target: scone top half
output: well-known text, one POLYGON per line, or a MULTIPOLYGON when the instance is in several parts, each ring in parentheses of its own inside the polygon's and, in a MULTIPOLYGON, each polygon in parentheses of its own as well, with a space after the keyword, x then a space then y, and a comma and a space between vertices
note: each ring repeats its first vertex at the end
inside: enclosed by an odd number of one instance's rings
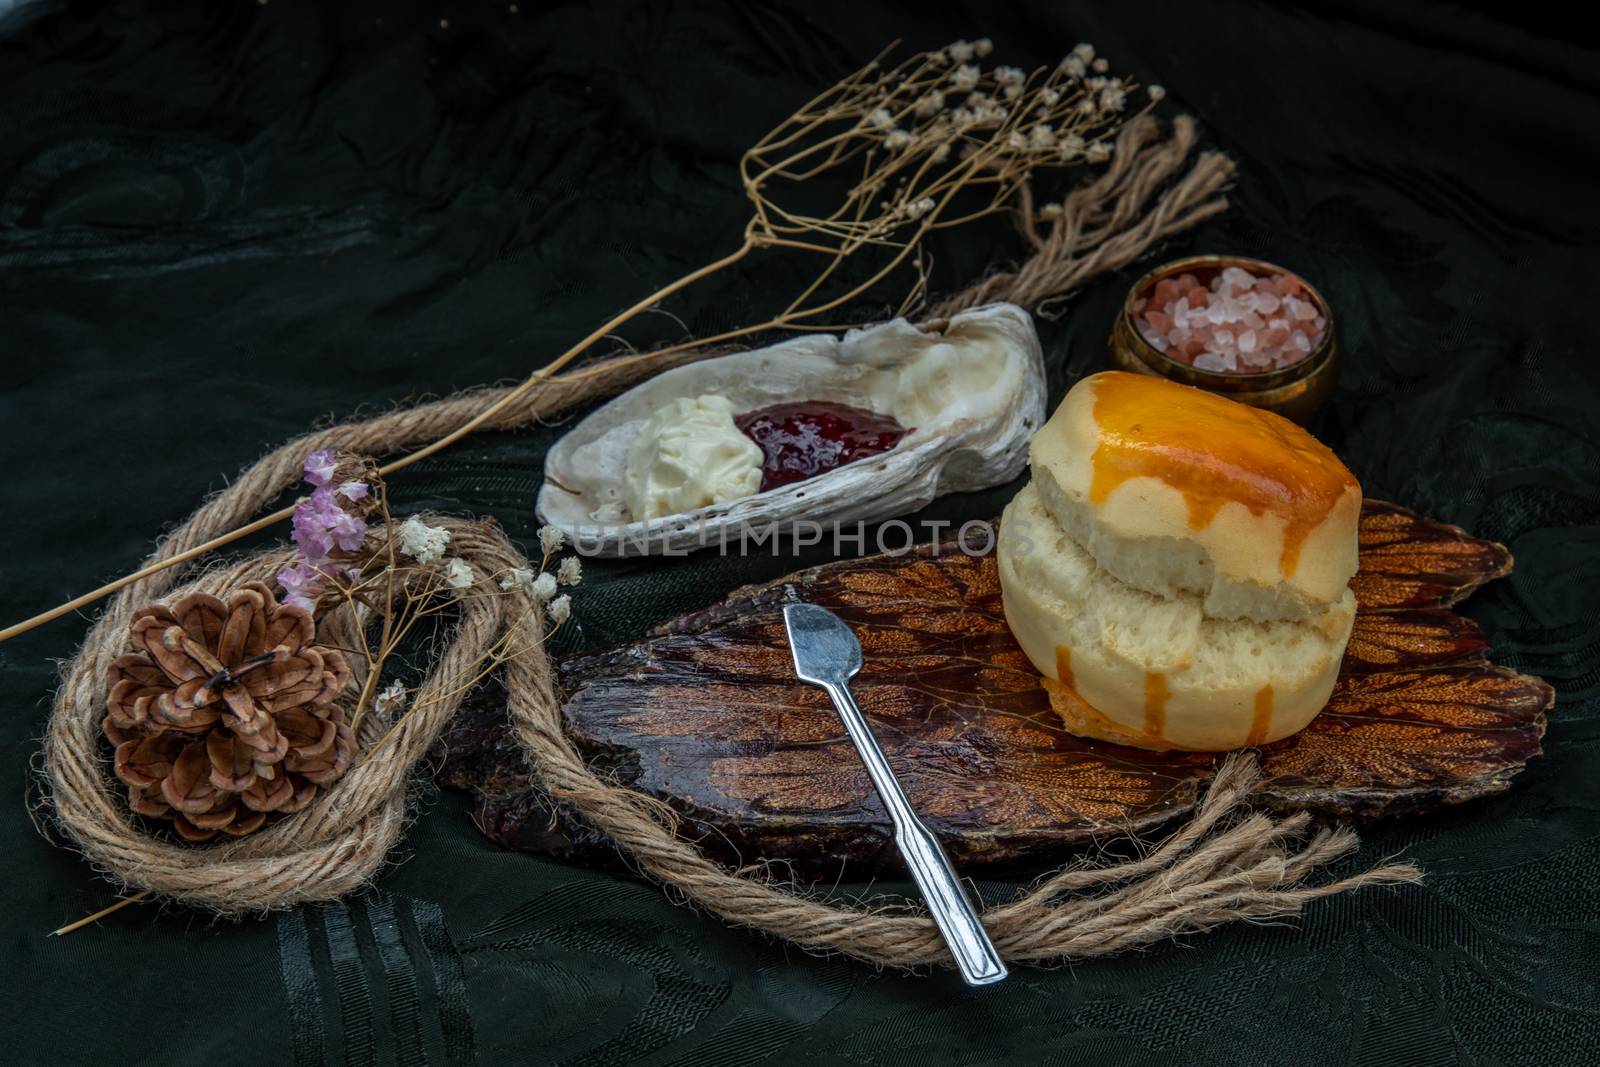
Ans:
POLYGON ((1025 652, 1048 679, 1054 704, 1072 732, 1141 747, 1216 750, 1274 741, 1306 726, 1329 698, 1353 621, 1356 602, 1347 585, 1356 570, 1360 487, 1331 451, 1286 419, 1185 386, 1150 377, 1107 371, 1077 384, 1032 443, 1033 482, 1018 495, 1002 519, 998 551, 1006 617, 1025 652))
POLYGON ((1031 442, 1031 469, 1044 508, 1109 574, 1134 587, 1166 597, 1187 593, 1202 595, 1205 614, 1213 618, 1294 619, 1313 615, 1340 601, 1357 567, 1357 531, 1362 495, 1358 483, 1331 450, 1286 418, 1161 378, 1106 371, 1081 380, 1031 442))

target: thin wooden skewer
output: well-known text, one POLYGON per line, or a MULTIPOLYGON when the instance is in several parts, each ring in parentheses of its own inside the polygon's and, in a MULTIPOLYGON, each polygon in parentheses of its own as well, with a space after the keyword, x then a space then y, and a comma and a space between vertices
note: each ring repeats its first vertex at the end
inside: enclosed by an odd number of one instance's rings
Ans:
POLYGON ((48 936, 65 936, 83 927, 94 923, 108 916, 125 907, 143 900, 151 895, 152 890, 143 890, 137 893, 119 900, 115 903, 92 914, 53 931, 48 936))
MULTIPOLYGON (((931 157, 892 158, 874 170, 863 131, 868 109, 880 107, 886 84, 901 78, 892 114, 895 122, 917 111, 914 101, 944 85, 945 70, 925 54, 910 57, 886 72, 879 66, 896 46, 892 44, 874 60, 819 95, 748 150, 740 160, 739 174, 754 211, 739 249, 676 280, 623 311, 452 432, 379 468, 381 474, 393 473, 434 454, 476 430, 628 320, 668 296, 741 259, 756 248, 783 248, 829 254, 833 263, 788 309, 770 321, 700 339, 695 346, 713 344, 770 329, 822 330, 810 321, 858 298, 904 264, 931 230, 951 227, 1001 211, 1019 189, 1027 194, 1027 177, 1039 160, 1005 163, 1001 147, 1023 130, 1057 125, 1057 134, 1071 128, 1086 136, 1109 132, 1102 112, 1076 120, 1085 91, 1056 70, 1028 78, 1028 91, 1055 94, 1040 108, 1031 97, 1008 107, 1004 123, 979 135, 965 129, 945 133, 944 150, 960 144, 968 153, 946 173, 934 175, 931 157), (786 210, 763 190, 766 183, 781 177, 795 183, 839 164, 867 151, 867 174, 831 214, 815 217, 786 210), (809 308, 800 306, 844 259, 866 246, 898 249, 887 265, 839 297, 809 308), (943 214, 958 191, 994 185, 990 202, 954 219, 943 214), (890 239, 907 203, 935 201, 908 241, 890 239), (828 123, 848 122, 845 128, 825 134, 828 123), (873 215, 868 206, 882 196, 881 211, 873 215), (810 241, 792 235, 819 235, 810 241), (902 185, 889 188, 897 174, 902 185), (795 172, 804 163, 812 169, 795 172)), ((179 565, 290 517, 293 509, 283 509, 182 553, 143 568, 0 632, 1 643, 85 606, 169 567, 179 565)), ((691 346, 679 345, 628 358, 646 359, 691 346)), ((1122 91, 1132 90, 1132 83, 1123 79, 1122 91)))
MULTIPOLYGON (((679 279, 657 291, 611 319, 553 361, 452 432, 425 446, 379 468, 379 474, 387 475, 411 465, 462 439, 543 382, 620 325, 661 300, 698 280, 743 258, 757 243, 754 238, 748 237, 738 250, 679 279)), ((290 507, 279 510, 193 548, 124 576, 45 612, 0 630, 1 643, 94 602, 135 582, 208 553, 227 544, 289 518, 294 510, 290 507)))

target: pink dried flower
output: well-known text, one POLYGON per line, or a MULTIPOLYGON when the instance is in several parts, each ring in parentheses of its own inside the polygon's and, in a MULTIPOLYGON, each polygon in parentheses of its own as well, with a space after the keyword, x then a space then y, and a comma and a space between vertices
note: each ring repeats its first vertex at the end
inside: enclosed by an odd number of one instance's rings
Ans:
POLYGON ((304 464, 305 480, 315 488, 311 494, 297 503, 293 510, 291 539, 297 544, 299 560, 294 566, 281 572, 277 578, 286 593, 286 601, 310 608, 314 606, 325 576, 331 574, 359 577, 359 570, 346 564, 332 565, 330 559, 335 551, 353 552, 361 548, 368 534, 368 525, 364 519, 341 506, 341 501, 357 502, 370 496, 370 488, 364 482, 349 480, 334 489, 333 482, 339 462, 339 454, 332 450, 319 450, 308 454, 304 464))
POLYGON ((306 482, 317 487, 327 487, 334 477, 338 462, 338 453, 333 450, 317 450, 308 454, 304 464, 304 477, 306 482))
POLYGON ((316 598, 320 590, 321 576, 313 566, 305 562, 300 562, 280 572, 277 576, 278 583, 286 593, 282 602, 314 611, 316 598))
POLYGON ((309 561, 315 563, 326 560, 332 553, 335 546, 342 551, 356 551, 364 542, 368 529, 365 521, 341 508, 334 490, 322 486, 295 506, 292 539, 300 546, 301 554, 309 561))
POLYGON ((299 546, 300 555, 308 561, 314 562, 326 559, 334 550, 334 535, 331 527, 341 513, 331 494, 324 489, 318 489, 312 496, 297 503, 293 511, 291 539, 299 546))
POLYGON ((346 552, 356 551, 362 546, 367 536, 368 526, 364 520, 341 509, 337 511, 329 528, 339 549, 346 552))

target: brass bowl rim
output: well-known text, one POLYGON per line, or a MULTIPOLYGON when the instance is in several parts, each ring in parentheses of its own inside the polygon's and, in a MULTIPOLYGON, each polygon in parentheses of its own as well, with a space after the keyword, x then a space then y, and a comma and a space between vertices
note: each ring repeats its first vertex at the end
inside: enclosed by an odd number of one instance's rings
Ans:
POLYGON ((1130 342, 1142 361, 1165 376, 1187 378, 1208 383, 1240 383, 1240 387, 1272 388, 1308 377, 1326 363, 1334 347, 1334 315, 1326 298, 1311 282, 1298 272, 1268 261, 1248 256, 1229 254, 1201 254, 1171 260, 1148 271, 1135 282, 1124 299, 1120 315, 1126 327, 1130 342), (1196 367, 1171 358, 1150 344, 1134 322, 1132 306, 1137 296, 1165 276, 1182 273, 1184 269, 1197 266, 1209 267, 1231 265, 1262 268, 1269 272, 1288 274, 1298 279, 1322 311, 1325 321, 1323 337, 1306 357, 1286 367, 1250 372, 1214 371, 1196 367))

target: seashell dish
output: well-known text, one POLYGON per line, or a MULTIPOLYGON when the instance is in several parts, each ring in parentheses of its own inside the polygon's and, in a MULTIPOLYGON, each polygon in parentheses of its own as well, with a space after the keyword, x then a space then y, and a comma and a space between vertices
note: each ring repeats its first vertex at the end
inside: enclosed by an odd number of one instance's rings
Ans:
POLYGON ((605 557, 680 553, 713 544, 738 542, 748 531, 784 532, 800 522, 835 523, 875 522, 916 510, 943 494, 988 488, 1014 479, 1026 468, 1029 441, 1045 417, 1046 382, 1039 340, 1029 313, 1011 304, 993 304, 956 314, 939 329, 920 329, 901 319, 838 336, 814 334, 669 370, 618 396, 584 418, 549 450, 537 503, 539 520, 561 529, 583 553, 605 557), (734 411, 749 412, 795 401, 845 405, 896 419, 906 431, 891 448, 798 481, 675 514, 639 519, 629 513, 624 485, 629 448, 652 417, 679 401, 710 396, 729 400, 734 411))

